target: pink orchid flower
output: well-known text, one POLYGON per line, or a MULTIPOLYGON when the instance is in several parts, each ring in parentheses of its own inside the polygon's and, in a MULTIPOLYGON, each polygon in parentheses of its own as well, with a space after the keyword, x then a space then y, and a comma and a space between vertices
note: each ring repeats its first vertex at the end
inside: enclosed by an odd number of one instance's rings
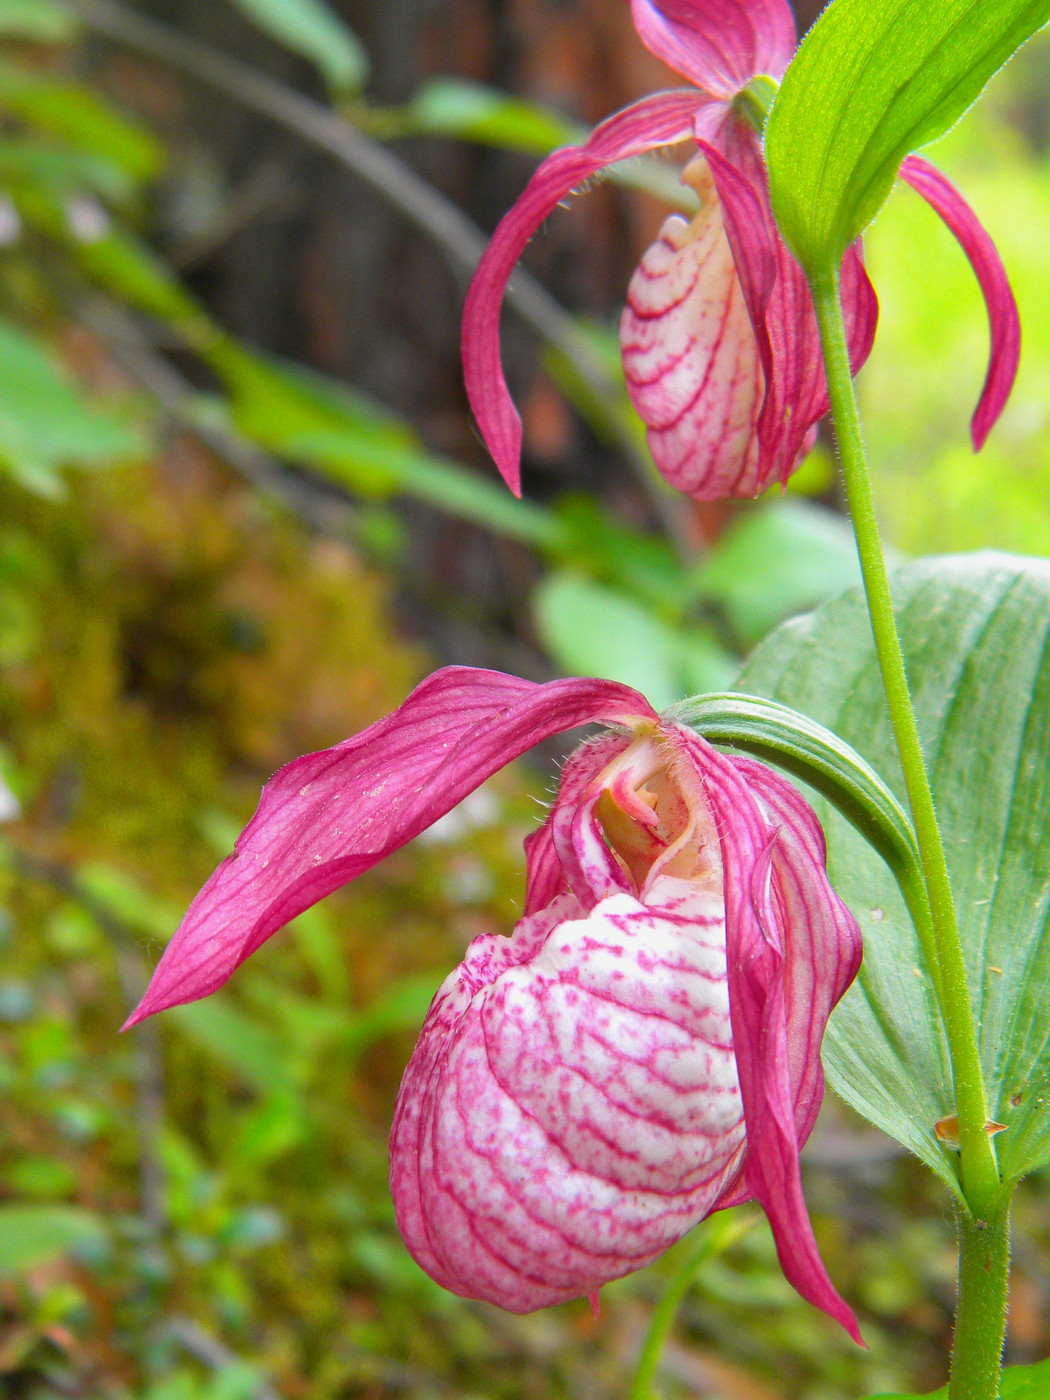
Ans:
MULTIPOLYGON (((697 86, 651 95, 602 122, 584 145, 556 151, 539 166, 521 198, 501 222, 475 274, 464 310, 463 349, 467 393, 483 436, 510 488, 520 494, 521 422, 507 391, 499 351, 499 311, 506 282, 531 235, 562 199, 594 173, 622 159, 691 138, 699 150, 681 176, 700 198, 700 208, 691 220, 670 216, 632 277, 619 330, 629 397, 647 426, 648 443, 658 469, 674 487, 699 500, 754 496, 775 481, 785 481, 813 444, 816 424, 829 407, 811 295, 801 269, 780 237, 771 211, 760 135, 752 119, 763 85, 769 91, 782 77, 795 51, 795 26, 788 0, 631 0, 635 28, 647 48, 697 86)), ((990 367, 971 426, 975 449, 982 445, 1008 397, 1017 370, 1020 336, 1016 305, 995 246, 957 190, 927 162, 913 155, 904 161, 900 175, 930 203, 959 240, 974 267, 988 307, 992 342, 990 367)), ((862 262, 859 241, 843 258, 842 292, 853 373, 871 352, 878 305, 862 262)))
POLYGON ((552 811, 527 843, 526 912, 510 937, 478 937, 434 999, 401 1085, 391 1139, 391 1182, 398 1221, 409 1250, 428 1273, 454 1292, 522 1312, 585 1295, 649 1262, 712 1211, 755 1197, 769 1216, 784 1272, 800 1293, 859 1337, 855 1319, 828 1279, 815 1244, 801 1190, 799 1152, 816 1120, 823 1090, 819 1048, 829 1013, 855 975, 861 958, 858 926, 826 881, 824 837, 812 811, 791 784, 757 762, 721 753, 623 684, 596 680, 532 682, 488 671, 450 666, 424 681, 397 711, 346 742, 286 765, 266 786, 254 818, 189 909, 129 1023, 216 990, 279 927, 416 836, 502 766, 545 737, 591 721, 612 726, 569 758, 552 811))

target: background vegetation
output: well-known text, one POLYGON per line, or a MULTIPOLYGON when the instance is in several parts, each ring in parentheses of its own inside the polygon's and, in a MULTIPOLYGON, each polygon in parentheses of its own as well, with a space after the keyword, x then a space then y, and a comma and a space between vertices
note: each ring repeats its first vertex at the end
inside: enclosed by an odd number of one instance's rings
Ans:
MULTIPOLYGON (((856 567, 823 442, 783 500, 699 508, 662 490, 618 380, 614 327, 629 272, 678 192, 673 164, 640 161, 557 214, 529 252, 503 338, 526 425, 526 504, 505 494, 472 431, 458 374, 458 306, 471 259, 542 153, 668 76, 640 47, 618 0, 0 0, 0 815, 0 1394, 31 1400, 234 1400, 624 1395, 655 1305, 696 1254, 688 1239, 650 1270, 605 1290, 598 1321, 583 1303, 520 1319, 448 1296, 420 1273, 399 1242, 386 1189, 385 1139, 400 1072, 432 991, 475 933, 511 925, 520 901, 520 843, 552 781, 554 749, 493 781, 438 828, 274 940, 222 994, 119 1038, 115 1033, 190 897, 245 820, 268 773, 300 752, 337 741, 389 710, 430 666, 454 660, 535 676, 594 671, 639 684, 657 704, 730 681, 741 659, 774 624, 852 581, 856 567)), ((980 458, 964 433, 987 353, 984 314, 962 256, 914 195, 901 189, 867 240, 883 318, 862 386, 888 535, 903 554, 993 546, 1049 554, 1050 120, 1046 37, 1030 46, 936 153, 994 232, 1019 293, 1026 336, 1019 389, 980 458)), ((953 1246, 939 1189, 891 1143, 831 1102, 805 1157, 818 1234, 833 1276, 860 1312, 870 1351, 858 1352, 783 1282, 764 1223, 718 1235, 686 1294, 657 1379, 660 1394, 722 1400, 829 1400, 941 1383, 953 1291, 953 1246)), ((1040 1176, 1021 1188, 1010 1360, 1032 1361, 1050 1350, 1048 1183, 1040 1176)))

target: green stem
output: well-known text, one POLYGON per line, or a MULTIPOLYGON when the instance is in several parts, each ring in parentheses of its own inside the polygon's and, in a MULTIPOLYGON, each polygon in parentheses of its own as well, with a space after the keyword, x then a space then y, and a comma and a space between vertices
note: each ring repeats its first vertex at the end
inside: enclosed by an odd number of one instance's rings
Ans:
POLYGON ((975 1219, 963 1210, 959 1210, 959 1292, 949 1386, 949 1400, 994 1400, 998 1396, 1002 1349, 1005 1335, 1010 1249, 1009 1200, 984 1219, 975 1219))
POLYGON ((848 351, 836 271, 812 282, 843 478, 854 528, 874 640, 917 838, 924 881, 928 894, 937 964, 931 971, 935 978, 952 1065, 960 1147, 960 1174, 963 1194, 974 1219, 986 1219, 993 1213, 1001 1191, 996 1159, 986 1129, 988 1114, 982 1069, 968 984, 945 855, 909 688, 874 507, 848 351))
POLYGON ((685 1265, 669 1286, 654 1311, 648 1332, 643 1343, 628 1400, 652 1400, 652 1383, 668 1336, 674 1323, 678 1308, 701 1268, 708 1260, 721 1254, 744 1235, 757 1223, 758 1217, 750 1214, 742 1215, 735 1212, 718 1213, 701 1231, 698 1245, 685 1265))

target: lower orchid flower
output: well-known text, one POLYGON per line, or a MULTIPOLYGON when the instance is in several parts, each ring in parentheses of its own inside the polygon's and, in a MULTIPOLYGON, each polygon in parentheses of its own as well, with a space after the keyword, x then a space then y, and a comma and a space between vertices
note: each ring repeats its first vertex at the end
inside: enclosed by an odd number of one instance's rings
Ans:
POLYGON ((784 1272, 800 1293, 859 1337, 854 1317, 832 1286, 817 1251, 801 1190, 799 1153, 815 1122, 824 1089, 819 1050, 829 1013, 857 972, 861 947, 856 922, 826 880, 824 838, 811 808, 787 781, 754 760, 721 753, 670 714, 660 718, 639 693, 612 681, 568 680, 539 684, 488 671, 450 666, 424 681, 397 711, 346 742, 290 763, 267 784, 254 818, 188 910, 130 1022, 210 993, 283 924, 423 831, 507 762, 550 735, 593 721, 609 727, 568 759, 552 810, 527 843, 526 911, 510 937, 480 936, 435 996, 400 1089, 391 1139, 391 1182, 399 1226, 416 1261, 449 1290, 520 1312, 595 1293, 602 1284, 644 1266, 713 1210, 757 1198, 769 1217, 784 1272))
MULTIPOLYGON (((776 481, 784 482, 812 446, 816 424, 829 408, 815 316, 805 276, 778 232, 771 209, 760 134, 765 110, 795 51, 795 24, 788 0, 630 0, 636 31, 649 50, 696 86, 651 95, 602 122, 583 145, 556 151, 539 166, 520 199, 501 221, 476 272, 464 307, 463 352, 467 392, 481 432, 508 485, 519 492, 522 428, 503 377, 499 346, 499 313, 504 288, 530 237, 561 200, 601 169, 656 148, 691 140, 698 151, 681 175, 700 199, 692 220, 670 216, 631 279, 619 334, 629 397, 645 423, 653 461, 672 486, 699 500, 754 496, 776 481)), ((975 271, 988 308, 993 343, 989 371, 972 423, 973 446, 980 448, 1009 396, 1018 365, 1020 333, 1016 305, 1001 261, 988 234, 952 184, 924 160, 909 155, 900 176, 926 198, 959 240, 975 271)), ((851 363, 855 374, 871 352, 878 307, 857 243, 847 251, 842 268, 842 298, 851 363)))

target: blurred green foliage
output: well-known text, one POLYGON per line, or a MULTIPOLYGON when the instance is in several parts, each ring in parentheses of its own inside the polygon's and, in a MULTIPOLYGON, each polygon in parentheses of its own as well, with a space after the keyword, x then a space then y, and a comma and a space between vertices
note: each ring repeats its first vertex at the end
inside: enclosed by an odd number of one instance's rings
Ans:
POLYGON ((1050 303, 1047 298, 1047 228, 1050 224, 1050 152, 1030 147, 1016 125, 1028 91, 1046 95, 1041 82, 1050 49, 1044 34, 994 81, 985 99, 928 155, 958 184, 995 239, 1014 287, 1022 319, 1022 355, 1018 381, 1004 414, 981 453, 974 454, 968 441, 968 421, 979 392, 987 355, 987 321, 971 269, 949 233, 916 194, 900 186, 874 224, 866 240, 868 259, 882 308, 875 350, 859 381, 881 510, 893 542, 908 552, 948 552, 989 546, 1039 555, 1050 554, 1050 408, 1045 387, 1050 380, 1050 303))

